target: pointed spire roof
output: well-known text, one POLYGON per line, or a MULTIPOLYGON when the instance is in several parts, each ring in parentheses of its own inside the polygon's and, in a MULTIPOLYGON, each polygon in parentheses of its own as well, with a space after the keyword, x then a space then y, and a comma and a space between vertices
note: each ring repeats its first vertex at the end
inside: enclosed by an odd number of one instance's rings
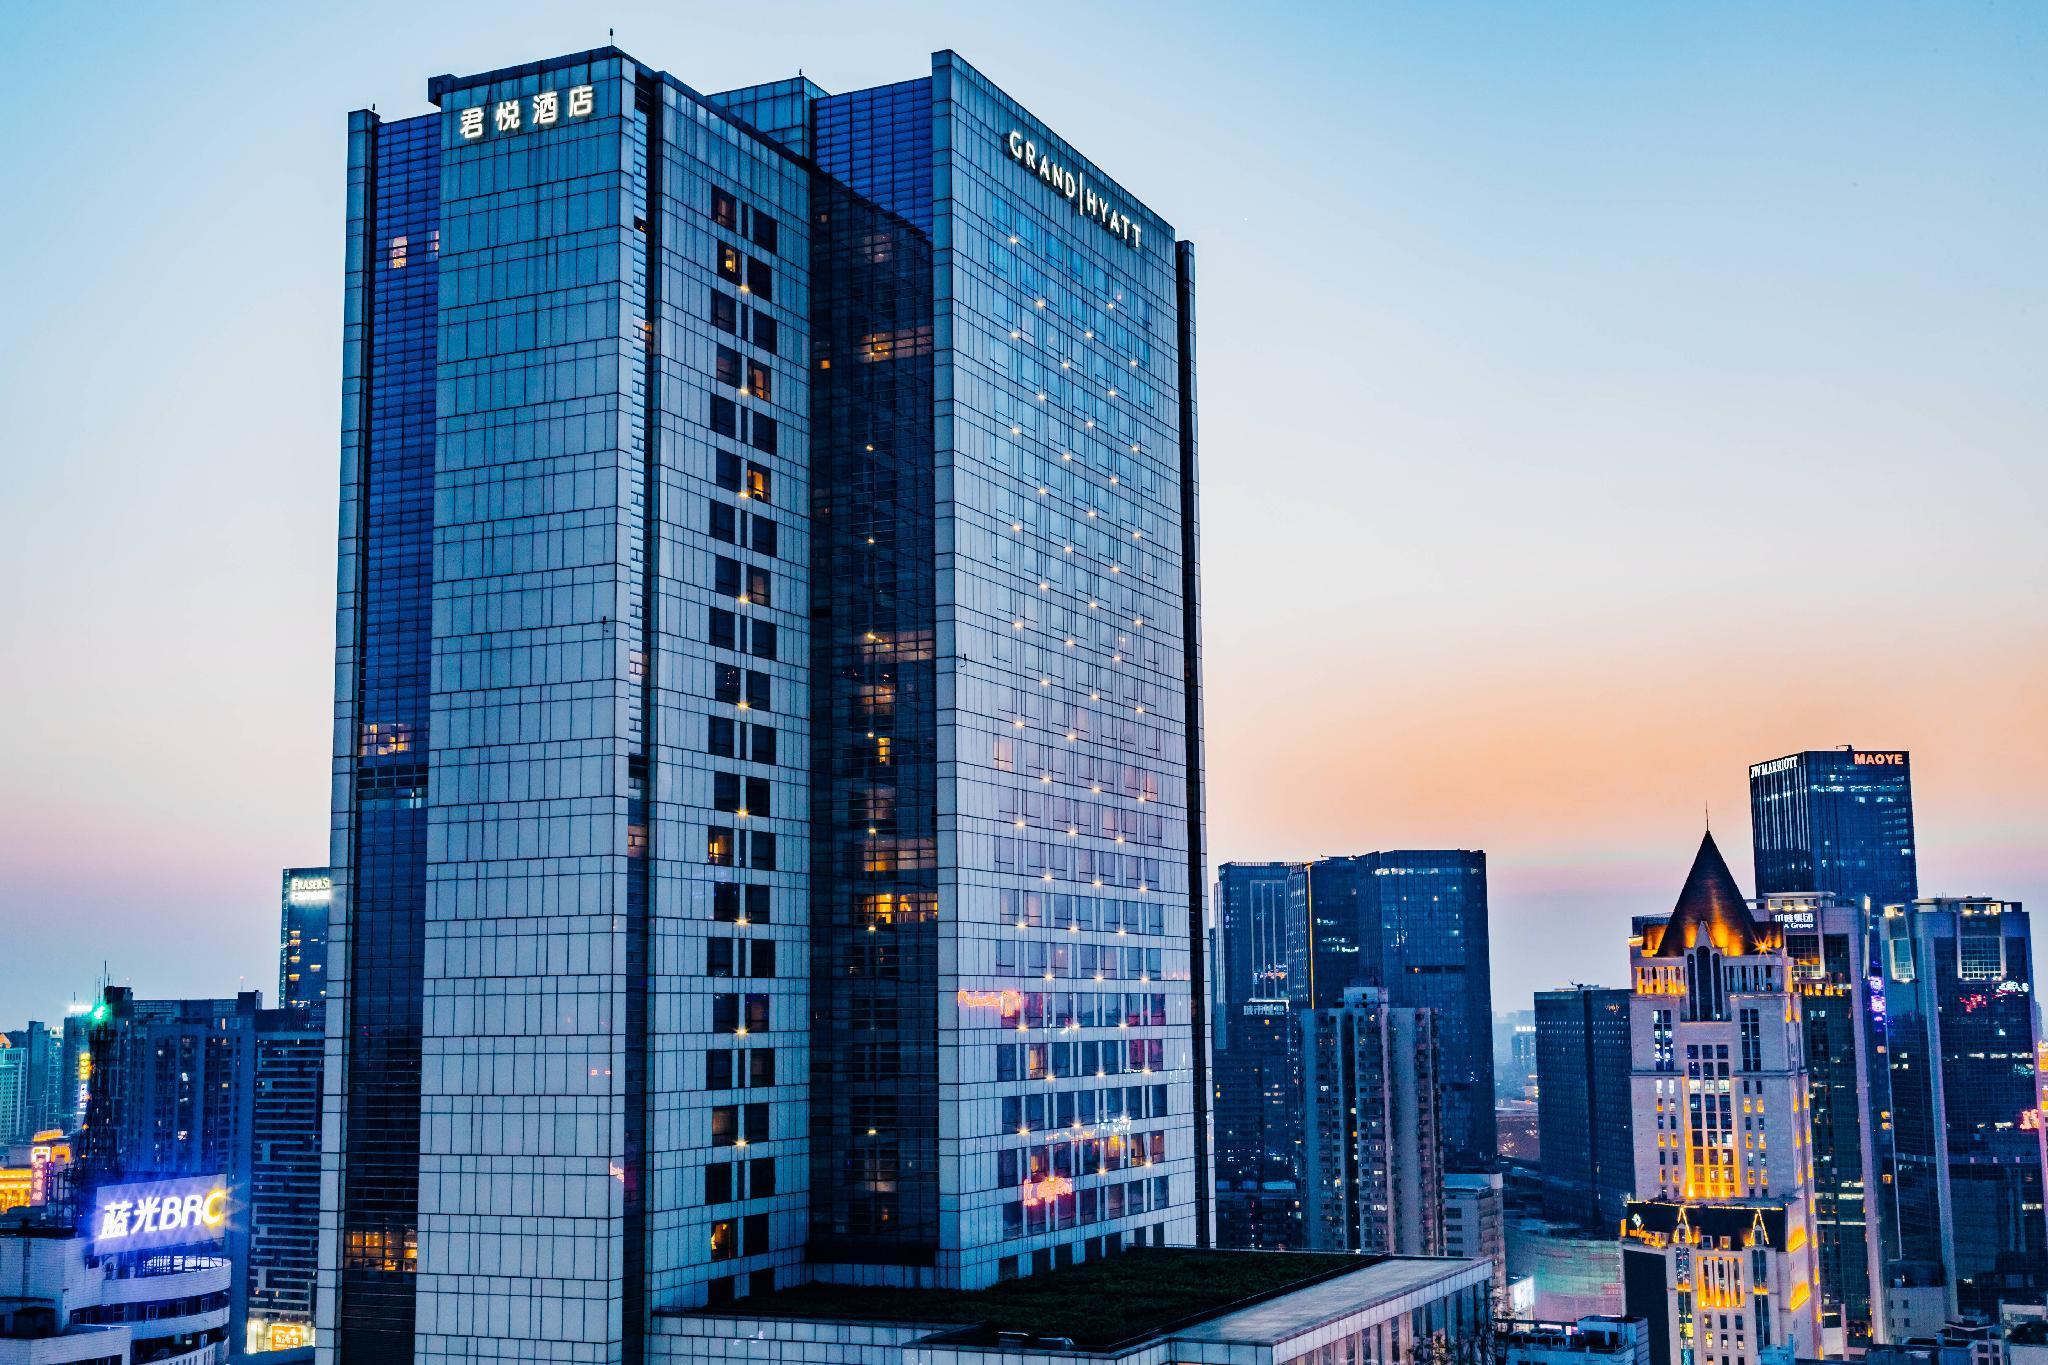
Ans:
POLYGON ((1655 953, 1662 957, 1680 957, 1699 944, 1703 937, 1729 956, 1763 951, 1758 927, 1709 830, 1705 835, 1655 953))

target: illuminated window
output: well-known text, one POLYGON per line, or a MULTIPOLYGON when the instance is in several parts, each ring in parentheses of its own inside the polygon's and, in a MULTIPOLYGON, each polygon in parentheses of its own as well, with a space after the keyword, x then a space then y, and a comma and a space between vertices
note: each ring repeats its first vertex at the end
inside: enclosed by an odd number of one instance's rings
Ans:
POLYGON ((772 503, 772 476, 770 471, 750 462, 746 467, 744 490, 746 496, 764 503, 772 503))
POLYGON ((743 264, 744 256, 736 247, 721 243, 717 249, 718 255, 717 272, 720 277, 736 284, 742 283, 744 271, 743 264))
POLYGON ((737 1221, 727 1219, 714 1222, 711 1229, 710 1258, 714 1262, 737 1258, 739 1254, 739 1238, 737 1221))
POLYGON ((730 827, 712 826, 707 829, 707 862, 713 865, 730 866, 735 863, 735 849, 734 832, 730 827))
POLYGON ((748 365, 748 390, 753 397, 766 401, 772 399, 772 375, 765 363, 760 361, 750 361, 748 365))

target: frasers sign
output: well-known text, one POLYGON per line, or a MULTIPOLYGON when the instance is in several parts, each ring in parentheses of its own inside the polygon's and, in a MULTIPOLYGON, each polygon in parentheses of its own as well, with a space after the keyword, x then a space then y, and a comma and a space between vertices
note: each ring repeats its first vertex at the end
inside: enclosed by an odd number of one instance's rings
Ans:
POLYGON ((578 120, 588 117, 594 110, 594 86, 582 85, 565 90, 543 91, 528 97, 497 101, 460 110, 457 115, 460 135, 464 141, 480 140, 491 134, 506 134, 555 126, 565 120, 578 120))
POLYGON ((294 903, 314 903, 327 901, 331 898, 332 876, 294 875, 289 880, 289 894, 294 903))
POLYGON ((96 1192, 93 1217, 93 1250, 95 1255, 191 1245, 221 1240, 226 1233, 229 1195, 225 1176, 183 1178, 103 1187, 96 1192))
POLYGON ((1858 766, 1906 766, 1906 754, 1902 752, 1868 753, 1856 751, 1852 756, 1853 763, 1858 766))
POLYGON ((1084 175, 1056 161, 1018 130, 1011 130, 1004 141, 1012 158, 1068 200, 1079 214, 1090 219, 1133 249, 1140 247, 1142 227, 1127 214, 1113 207, 1109 200, 1089 186, 1084 175))

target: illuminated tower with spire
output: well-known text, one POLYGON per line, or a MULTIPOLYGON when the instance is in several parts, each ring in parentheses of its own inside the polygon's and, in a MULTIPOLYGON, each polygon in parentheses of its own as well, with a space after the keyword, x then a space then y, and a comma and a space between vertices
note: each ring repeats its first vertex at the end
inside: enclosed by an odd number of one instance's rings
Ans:
POLYGON ((1768 1365, 1822 1354, 1814 1233, 1814 1186, 1800 1001, 1779 927, 1756 920, 1708 833, 1669 918, 1641 920, 1631 944, 1631 1025, 1636 1199, 1629 1202, 1621 1232, 1627 1312, 1649 1320, 1653 1365, 1768 1365))

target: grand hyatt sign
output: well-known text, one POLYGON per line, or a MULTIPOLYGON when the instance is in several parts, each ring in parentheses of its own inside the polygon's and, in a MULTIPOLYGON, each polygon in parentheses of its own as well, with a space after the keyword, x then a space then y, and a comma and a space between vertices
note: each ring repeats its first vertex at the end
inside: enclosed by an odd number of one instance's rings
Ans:
POLYGON ((1053 159, 1020 131, 1011 130, 1004 141, 1012 158, 1070 202, 1077 213, 1093 221, 1133 249, 1140 248, 1142 227, 1127 214, 1115 208, 1108 199, 1089 186, 1083 175, 1053 159))

